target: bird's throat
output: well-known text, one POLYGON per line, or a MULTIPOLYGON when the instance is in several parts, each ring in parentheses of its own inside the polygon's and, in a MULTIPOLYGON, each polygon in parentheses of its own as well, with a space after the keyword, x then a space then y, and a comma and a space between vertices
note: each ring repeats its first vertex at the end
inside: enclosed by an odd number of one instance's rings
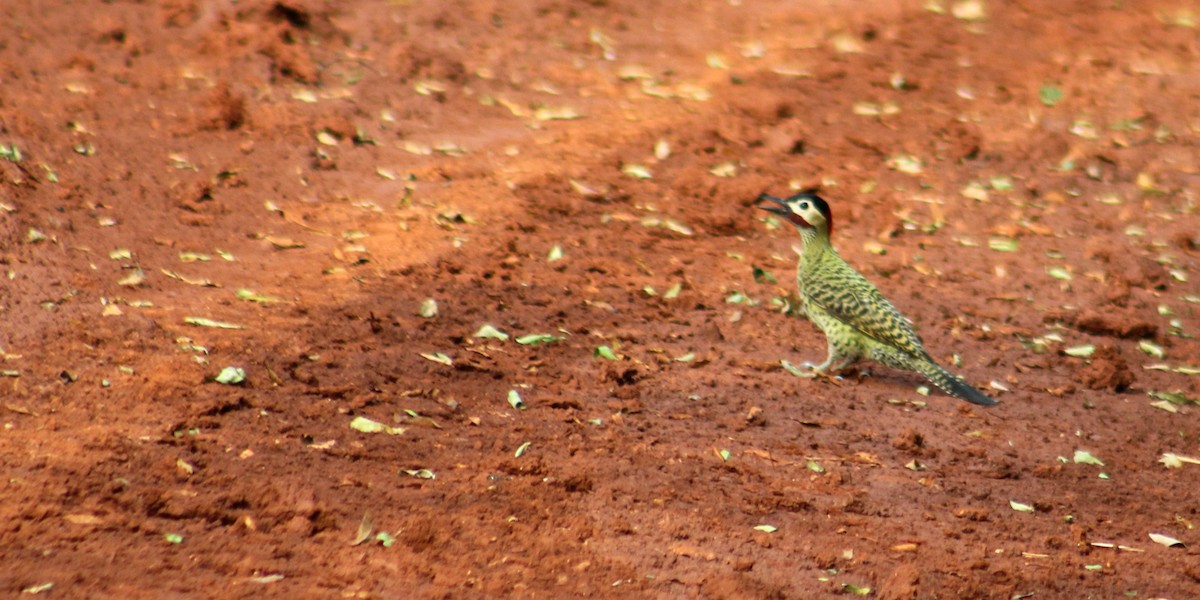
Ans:
POLYGON ((826 232, 816 228, 802 228, 800 231, 803 243, 802 260, 804 262, 819 260, 822 254, 832 250, 828 234, 826 232))

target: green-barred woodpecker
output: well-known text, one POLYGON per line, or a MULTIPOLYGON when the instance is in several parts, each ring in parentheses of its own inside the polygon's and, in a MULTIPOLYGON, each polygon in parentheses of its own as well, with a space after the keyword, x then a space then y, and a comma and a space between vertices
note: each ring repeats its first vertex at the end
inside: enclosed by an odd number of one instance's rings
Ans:
POLYGON ((830 242, 833 220, 829 205, 825 200, 812 193, 799 193, 785 199, 762 194, 758 199, 760 208, 779 215, 798 229, 804 243, 797 271, 799 293, 806 316, 826 334, 829 357, 820 365, 806 364, 819 373, 838 372, 865 358, 890 367, 917 372, 948 394, 974 404, 988 406, 998 403, 938 365, 929 355, 908 320, 868 281, 839 255, 830 242))

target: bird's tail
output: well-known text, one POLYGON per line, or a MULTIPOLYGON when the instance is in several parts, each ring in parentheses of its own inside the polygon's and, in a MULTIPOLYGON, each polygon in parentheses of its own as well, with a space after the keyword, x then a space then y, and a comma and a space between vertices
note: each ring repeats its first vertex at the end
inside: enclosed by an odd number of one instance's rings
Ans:
POLYGON ((997 405, 997 401, 984 394, 961 379, 930 360, 922 361, 917 366, 916 370, 936 386, 945 392, 955 397, 977 405, 986 406, 997 405))

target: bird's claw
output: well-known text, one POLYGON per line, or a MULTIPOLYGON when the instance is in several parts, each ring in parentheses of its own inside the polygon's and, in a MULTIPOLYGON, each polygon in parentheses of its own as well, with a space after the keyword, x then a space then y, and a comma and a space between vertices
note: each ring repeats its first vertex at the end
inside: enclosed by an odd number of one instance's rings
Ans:
POLYGON ((821 365, 817 365, 809 361, 805 361, 801 363, 800 368, 807 369, 811 372, 806 376, 814 378, 820 378, 832 381, 841 381, 843 378, 839 375, 835 373, 832 373, 821 365))

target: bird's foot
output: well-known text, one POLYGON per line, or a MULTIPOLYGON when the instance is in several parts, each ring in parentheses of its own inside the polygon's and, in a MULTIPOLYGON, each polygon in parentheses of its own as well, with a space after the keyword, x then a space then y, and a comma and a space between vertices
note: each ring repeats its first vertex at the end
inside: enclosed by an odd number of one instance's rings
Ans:
POLYGON ((815 378, 822 378, 831 381, 839 381, 843 378, 837 373, 830 370, 828 363, 820 365, 807 361, 801 363, 800 367, 810 371, 809 376, 815 378))

